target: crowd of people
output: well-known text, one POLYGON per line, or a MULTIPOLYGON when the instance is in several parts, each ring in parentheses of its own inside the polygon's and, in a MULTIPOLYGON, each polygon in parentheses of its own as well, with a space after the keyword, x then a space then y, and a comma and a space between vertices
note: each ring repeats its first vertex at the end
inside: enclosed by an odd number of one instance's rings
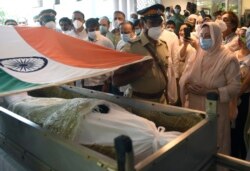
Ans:
MULTIPOLYGON (((195 109, 205 111, 205 104, 206 94, 213 91, 219 95, 218 110, 218 151, 226 154, 230 154, 235 157, 246 159, 248 149, 250 141, 243 141, 249 139, 250 128, 246 121, 249 113, 250 79, 250 28, 247 26, 239 26, 239 20, 236 14, 231 11, 219 11, 215 13, 214 17, 207 15, 200 15, 200 13, 195 11, 191 14, 181 15, 181 8, 179 4, 172 9, 159 4, 155 4, 130 15, 130 19, 126 20, 125 14, 121 11, 114 11, 112 23, 106 15, 99 18, 90 18, 85 21, 85 15, 80 11, 76 11, 72 13, 72 18, 64 17, 59 20, 60 29, 56 29, 56 11, 50 9, 41 11, 37 19, 40 25, 67 35, 102 46, 119 51, 133 53, 145 56, 152 56, 150 60, 123 67, 111 73, 88 79, 76 81, 74 85, 100 91, 127 96, 134 98, 195 109)), ((5 25, 18 25, 17 21, 11 20, 6 20, 5 25)))

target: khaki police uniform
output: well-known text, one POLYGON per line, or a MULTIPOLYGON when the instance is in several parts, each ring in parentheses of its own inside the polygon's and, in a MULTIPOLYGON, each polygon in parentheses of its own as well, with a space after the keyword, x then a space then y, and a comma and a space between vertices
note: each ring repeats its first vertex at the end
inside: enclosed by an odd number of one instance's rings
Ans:
MULTIPOLYGON (((164 94, 164 91, 166 87, 166 82, 162 72, 159 67, 153 59, 153 64, 152 68, 149 68, 145 75, 144 75, 133 82, 130 85, 132 89, 132 97, 144 99, 157 102, 164 103, 166 102, 164 94)), ((151 47, 152 45, 154 50, 155 48, 155 53, 159 60, 161 65, 162 65, 167 68, 168 54, 168 50, 167 43, 164 41, 160 39, 154 43, 150 42, 149 40, 143 32, 138 38, 130 42, 124 46, 120 51, 138 54, 144 56, 152 56, 149 52, 145 47, 148 43, 151 47)))

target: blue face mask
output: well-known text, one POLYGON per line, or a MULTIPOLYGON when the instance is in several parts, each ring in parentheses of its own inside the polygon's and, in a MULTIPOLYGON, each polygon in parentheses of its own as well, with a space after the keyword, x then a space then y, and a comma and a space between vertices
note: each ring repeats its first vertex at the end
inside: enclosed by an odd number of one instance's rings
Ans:
POLYGON ((212 44, 212 39, 206 39, 200 38, 200 45, 203 50, 209 50, 207 49, 211 48, 212 44))
POLYGON ((105 35, 108 31, 108 28, 106 26, 102 26, 101 24, 100 29, 101 34, 105 35))
POLYGON ((130 34, 121 34, 121 38, 124 42, 128 42, 130 39, 130 34))
POLYGON ((181 10, 180 9, 176 9, 176 7, 174 10, 175 14, 179 14, 181 10))
POLYGON ((139 36, 141 32, 141 29, 135 29, 135 32, 137 36, 139 36))

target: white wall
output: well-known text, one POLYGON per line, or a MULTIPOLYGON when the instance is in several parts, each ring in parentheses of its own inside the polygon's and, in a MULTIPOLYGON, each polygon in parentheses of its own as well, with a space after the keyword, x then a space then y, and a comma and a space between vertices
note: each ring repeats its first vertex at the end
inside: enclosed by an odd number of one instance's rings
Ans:
POLYGON ((242 14, 244 14, 245 9, 250 9, 250 0, 242 0, 242 14))
MULTIPOLYGON (((30 20, 32 23, 32 17, 40 13, 41 10, 50 8, 56 10, 57 12, 57 17, 56 15, 57 22, 58 22, 60 18, 65 17, 71 18, 72 17, 72 13, 77 10, 83 12, 85 16, 85 19, 92 18, 99 18, 105 15, 111 19, 112 19, 113 13, 113 12, 115 8, 113 4, 113 0, 84 0, 80 1, 72 0, 61 0, 59 5, 54 5, 54 0, 43 0, 43 7, 33 8, 29 9, 32 11, 32 15, 30 16, 30 20)), ((34 1, 36 0, 31 0, 34 1)))

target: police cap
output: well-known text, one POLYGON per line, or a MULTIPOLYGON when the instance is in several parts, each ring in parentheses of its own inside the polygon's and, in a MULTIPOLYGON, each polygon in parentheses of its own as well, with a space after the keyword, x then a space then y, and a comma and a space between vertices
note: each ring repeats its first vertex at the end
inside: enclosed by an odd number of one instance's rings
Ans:
POLYGON ((163 5, 159 4, 156 4, 151 6, 138 11, 136 12, 142 17, 146 19, 155 18, 159 18, 164 15, 164 13, 165 7, 163 5))

